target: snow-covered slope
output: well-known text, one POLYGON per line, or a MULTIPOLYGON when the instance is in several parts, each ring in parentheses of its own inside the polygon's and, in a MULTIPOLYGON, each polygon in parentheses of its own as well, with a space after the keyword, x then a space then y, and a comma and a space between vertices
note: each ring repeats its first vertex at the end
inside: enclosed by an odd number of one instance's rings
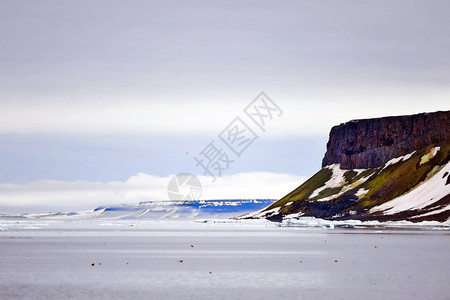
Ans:
MULTIPOLYGON (((417 186, 407 193, 399 197, 371 209, 370 212, 372 213, 381 211, 386 214, 390 215, 409 210, 420 210, 438 203, 441 199, 448 195, 450 186, 446 184, 448 175, 450 172, 450 163, 447 163, 441 170, 417 186)), ((448 205, 438 210, 441 211, 449 210, 450 206, 448 205)))
POLYGON ((302 185, 269 207, 247 215, 243 218, 266 218, 279 221, 302 216, 308 216, 334 220, 356 219, 363 220, 395 221, 406 220, 414 222, 425 221, 435 221, 444 222, 450 218, 450 146, 447 142, 437 145, 432 145, 413 151, 406 155, 389 160, 386 164, 378 168, 349 170, 341 168, 339 164, 330 165, 325 167, 302 185))

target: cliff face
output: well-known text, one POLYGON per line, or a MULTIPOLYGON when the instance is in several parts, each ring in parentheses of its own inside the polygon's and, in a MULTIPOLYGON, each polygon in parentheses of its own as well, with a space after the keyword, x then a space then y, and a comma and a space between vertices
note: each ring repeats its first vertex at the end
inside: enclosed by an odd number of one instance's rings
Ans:
POLYGON ((322 169, 294 190, 267 208, 241 217, 242 218, 264 218, 275 221, 292 220, 299 220, 303 217, 312 217, 330 220, 363 220, 396 221, 406 220, 413 222, 429 221, 450 222, 450 111, 405 116, 351 121, 332 128, 322 169))
POLYGON ((387 117, 374 119, 355 120, 336 126, 331 129, 330 136, 327 146, 327 151, 322 162, 323 167, 330 165, 339 163, 342 169, 364 169, 382 166, 391 159, 397 157, 402 156, 427 145, 450 141, 450 111, 432 113, 425 113, 408 116, 387 117))

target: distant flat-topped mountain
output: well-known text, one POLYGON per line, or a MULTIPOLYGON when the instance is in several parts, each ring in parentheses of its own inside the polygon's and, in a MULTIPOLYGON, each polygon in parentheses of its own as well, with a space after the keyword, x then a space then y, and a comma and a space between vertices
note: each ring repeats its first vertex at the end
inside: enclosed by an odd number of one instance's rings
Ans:
POLYGON ((353 219, 366 220, 393 221, 406 220, 414 222, 425 221, 447 221, 450 216, 450 166, 449 162, 450 152, 450 111, 419 114, 415 115, 351 121, 332 128, 321 170, 292 192, 268 207, 257 212, 244 216, 244 218, 266 218, 278 221, 288 218, 297 218, 301 216, 309 216, 333 220, 353 219))

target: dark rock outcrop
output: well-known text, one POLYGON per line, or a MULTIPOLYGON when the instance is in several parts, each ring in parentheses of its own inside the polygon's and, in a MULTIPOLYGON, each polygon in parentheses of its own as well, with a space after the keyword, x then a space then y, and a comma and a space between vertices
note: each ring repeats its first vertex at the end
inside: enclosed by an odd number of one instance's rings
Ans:
POLYGON ((408 116, 389 117, 351 121, 332 128, 322 169, 287 195, 263 210, 246 215, 241 218, 263 218, 274 221, 293 220, 305 217, 312 217, 330 220, 356 220, 401 221, 406 220, 412 222, 430 221, 445 222, 450 221, 450 135, 449 131, 450 111, 427 113, 408 116), (387 165, 385 163, 394 158, 399 158, 387 165))
POLYGON ((432 113, 425 113, 407 116, 386 117, 374 119, 355 120, 336 126, 331 129, 329 140, 327 144, 327 151, 323 160, 322 165, 324 167, 331 164, 340 163, 342 169, 361 169, 372 168, 382 166, 388 161, 393 158, 405 155, 424 146, 437 143, 446 142, 450 141, 450 111, 441 111, 432 113))

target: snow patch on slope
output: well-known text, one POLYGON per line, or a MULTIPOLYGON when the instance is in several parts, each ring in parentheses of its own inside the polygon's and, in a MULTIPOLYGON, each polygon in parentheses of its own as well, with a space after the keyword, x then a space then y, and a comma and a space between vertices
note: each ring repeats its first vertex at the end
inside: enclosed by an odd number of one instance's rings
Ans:
POLYGON ((365 196, 369 191, 369 189, 360 188, 355 194, 355 196, 358 196, 356 197, 361 198, 365 196))
POLYGON ((432 147, 434 148, 430 149, 430 152, 421 157, 420 165, 421 165, 427 162, 433 158, 435 158, 434 157, 440 149, 440 147, 438 146, 436 147, 432 147))
MULTIPOLYGON (((412 218, 420 218, 428 216, 433 215, 439 214, 448 210, 450 210, 450 206, 448 206, 441 208, 442 209, 432 211, 419 215, 411 217, 412 218)), ((450 220, 450 219, 448 220, 449 222, 450 220)))
MULTIPOLYGON (((350 184, 344 185, 341 190, 337 193, 333 195, 316 200, 319 202, 324 202, 329 201, 335 199, 339 197, 348 191, 353 189, 357 187, 367 181, 372 175, 372 174, 367 175, 369 176, 363 177, 354 182, 350 184)), ((358 198, 360 196, 356 195, 363 192, 362 190, 364 190, 364 195, 370 190, 367 190, 361 189, 355 194, 358 198)))
POLYGON ((240 216, 234 218, 234 219, 238 219, 257 218, 264 218, 273 216, 279 213, 279 211, 281 208, 282 207, 277 207, 269 210, 265 210, 266 208, 261 209, 257 211, 253 212, 240 216))
POLYGON ((437 174, 421 183, 416 188, 401 196, 383 204, 372 208, 369 213, 380 212, 384 212, 384 214, 389 215, 395 214, 404 211, 421 209, 438 201, 450 193, 450 185, 446 185, 447 176, 444 176, 445 172, 450 173, 450 163, 447 163, 437 174))
POLYGON ((346 182, 344 176, 345 172, 349 170, 343 170, 340 168, 340 164, 334 164, 332 165, 326 166, 325 168, 332 170, 332 175, 330 179, 321 187, 313 191, 313 192, 309 197, 309 199, 311 199, 318 196, 320 192, 328 188, 332 188, 339 187, 345 184, 346 182))
POLYGON ((385 165, 382 170, 383 170, 388 167, 388 166, 393 165, 401 161, 405 161, 412 157, 412 155, 417 151, 414 151, 406 155, 394 158, 388 161, 385 165))

